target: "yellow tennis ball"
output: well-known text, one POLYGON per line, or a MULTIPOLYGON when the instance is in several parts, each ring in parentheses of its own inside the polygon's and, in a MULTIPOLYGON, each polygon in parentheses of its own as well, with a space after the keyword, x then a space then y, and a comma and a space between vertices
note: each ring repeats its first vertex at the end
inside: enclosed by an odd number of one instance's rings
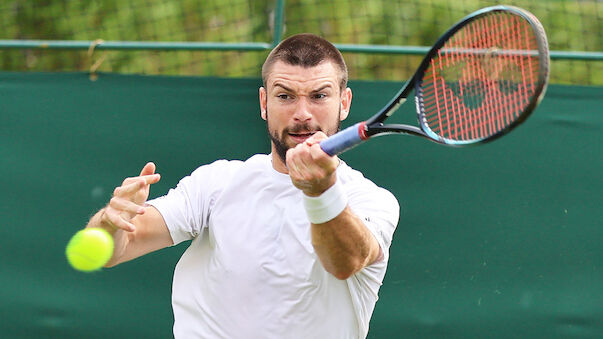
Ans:
POLYGON ((106 231, 100 228, 87 228, 77 232, 69 241, 66 248, 66 256, 69 263, 74 269, 85 272, 89 272, 97 270, 107 263, 112 256, 114 245, 112 236, 106 231))

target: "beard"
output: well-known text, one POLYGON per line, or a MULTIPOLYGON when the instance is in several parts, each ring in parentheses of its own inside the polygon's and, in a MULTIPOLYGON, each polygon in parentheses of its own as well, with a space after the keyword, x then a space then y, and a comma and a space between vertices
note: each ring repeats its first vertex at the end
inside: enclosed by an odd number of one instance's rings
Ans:
POLYGON ((287 136, 291 133, 296 134, 305 131, 320 131, 324 132, 328 136, 334 134, 340 130, 340 120, 341 108, 339 108, 336 123, 335 129, 332 131, 323 131, 318 125, 307 123, 303 123, 297 124, 293 126, 287 127, 283 130, 279 137, 277 130, 271 130, 268 117, 268 109, 266 108, 266 123, 268 134, 275 147, 275 151, 284 164, 286 163, 286 154, 289 149, 295 147, 295 145, 287 145, 285 140, 287 136))

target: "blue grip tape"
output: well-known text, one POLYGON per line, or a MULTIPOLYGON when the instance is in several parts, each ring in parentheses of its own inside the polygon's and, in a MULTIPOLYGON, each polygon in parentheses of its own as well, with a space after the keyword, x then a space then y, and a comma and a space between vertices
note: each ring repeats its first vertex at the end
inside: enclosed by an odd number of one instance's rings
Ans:
POLYGON ((359 126, 364 123, 358 123, 333 135, 319 143, 322 150, 326 153, 332 156, 342 153, 365 141, 361 137, 359 131, 359 126))

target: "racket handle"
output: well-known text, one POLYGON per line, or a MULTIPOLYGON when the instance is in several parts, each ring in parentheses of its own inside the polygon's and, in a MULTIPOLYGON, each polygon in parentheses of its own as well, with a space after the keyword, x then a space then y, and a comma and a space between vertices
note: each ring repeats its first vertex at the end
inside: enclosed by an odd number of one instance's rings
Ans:
POLYGON ((324 152, 332 156, 342 153, 354 147, 368 139, 369 137, 366 133, 365 126, 365 122, 360 122, 341 131, 320 142, 319 145, 324 152))

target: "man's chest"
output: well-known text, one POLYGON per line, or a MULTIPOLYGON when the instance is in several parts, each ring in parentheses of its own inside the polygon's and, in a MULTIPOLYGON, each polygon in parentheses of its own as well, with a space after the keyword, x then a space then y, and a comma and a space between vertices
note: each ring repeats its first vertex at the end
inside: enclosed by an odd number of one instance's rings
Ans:
POLYGON ((251 180, 247 181, 242 180, 230 184, 217 200, 210 213, 208 228, 209 244, 213 258, 217 264, 231 272, 235 277, 249 279, 261 279, 273 276, 285 275, 295 279, 308 279, 318 267, 322 270, 311 242, 311 230, 302 203, 301 192, 289 185, 251 180))

